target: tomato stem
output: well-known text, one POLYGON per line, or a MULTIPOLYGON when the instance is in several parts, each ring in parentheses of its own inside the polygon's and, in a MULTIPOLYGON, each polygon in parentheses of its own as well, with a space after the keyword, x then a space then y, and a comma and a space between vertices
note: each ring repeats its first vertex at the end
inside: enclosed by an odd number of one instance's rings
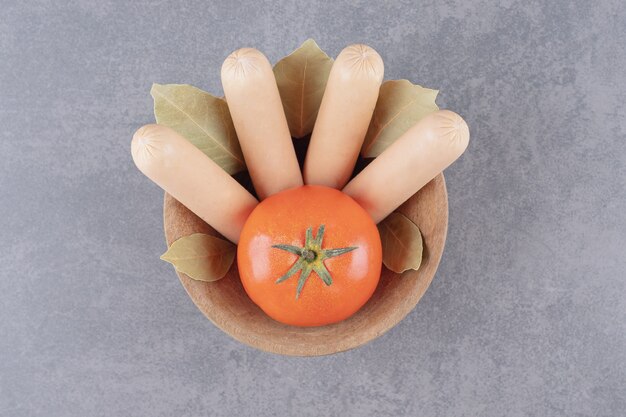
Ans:
POLYGON ((314 239, 313 235, 312 228, 308 227, 305 233, 305 242, 303 247, 284 244, 276 244, 271 247, 289 252, 299 257, 286 273, 276 280, 276 285, 283 282, 298 272, 301 272, 297 285, 295 298, 298 299, 302 290, 312 271, 314 271, 323 282, 328 286, 332 285, 333 280, 327 268, 324 263, 325 260, 350 252, 358 248, 357 246, 352 247, 328 249, 322 249, 322 242, 325 231, 325 225, 321 224, 314 239))
POLYGON ((317 254, 315 252, 315 251, 308 249, 304 249, 301 256, 307 261, 314 261, 317 256, 317 254))

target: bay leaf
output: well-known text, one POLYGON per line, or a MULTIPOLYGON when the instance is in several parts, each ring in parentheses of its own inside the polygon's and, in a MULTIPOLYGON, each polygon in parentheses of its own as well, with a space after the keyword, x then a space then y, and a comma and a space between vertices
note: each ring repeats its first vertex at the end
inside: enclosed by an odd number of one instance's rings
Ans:
POLYGON ((216 281, 224 277, 230 268, 234 260, 236 251, 236 246, 230 242, 210 235, 200 233, 196 233, 181 238, 172 243, 168 249, 160 258, 165 261, 171 263, 178 271, 183 273, 195 280, 209 282, 216 281))
POLYGON ((394 212, 378 224, 383 250, 383 262, 386 267, 392 271, 397 273, 401 273, 409 269, 418 270, 422 261, 423 245, 421 233, 417 225, 401 213, 394 212))
POLYGON ((322 51, 313 39, 308 39, 297 49, 289 55, 277 62, 273 69, 291 135, 297 138, 302 137, 312 132, 333 62, 332 58, 322 51))
POLYGON ((426 115, 439 109, 435 102, 438 91, 415 85, 407 80, 392 80, 384 82, 381 86, 378 99, 361 151, 361 155, 367 158, 376 157, 411 127, 426 115))
POLYGON ((154 100, 154 112, 157 123, 170 127, 191 142, 222 168, 231 175, 245 169, 244 159, 226 101, 190 85, 182 84, 167 84, 163 85, 154 83, 151 89, 151 94, 154 100))

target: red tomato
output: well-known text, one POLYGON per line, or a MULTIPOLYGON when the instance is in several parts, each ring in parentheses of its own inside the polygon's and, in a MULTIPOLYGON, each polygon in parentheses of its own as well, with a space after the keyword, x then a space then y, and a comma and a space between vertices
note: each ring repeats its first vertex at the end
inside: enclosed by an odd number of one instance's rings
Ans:
POLYGON ((340 191, 322 186, 302 186, 273 195, 261 202, 253 211, 244 225, 238 246, 237 256, 240 277, 247 294, 269 316, 282 323, 298 326, 318 326, 337 322, 346 319, 363 306, 373 293, 380 277, 382 262, 382 249, 379 233, 373 221, 366 211, 351 198, 340 191))

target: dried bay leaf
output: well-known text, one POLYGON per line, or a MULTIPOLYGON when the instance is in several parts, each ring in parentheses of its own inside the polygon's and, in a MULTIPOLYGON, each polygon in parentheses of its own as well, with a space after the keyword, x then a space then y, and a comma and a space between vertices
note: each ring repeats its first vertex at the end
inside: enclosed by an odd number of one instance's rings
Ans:
POLYGON ((161 259, 172 264, 176 270, 185 274, 195 280, 210 282, 223 278, 230 268, 234 260, 236 250, 236 246, 230 242, 210 235, 200 233, 197 233, 181 238, 172 243, 168 249, 161 257, 161 259))
POLYGON ((409 269, 418 270, 422 261, 423 245, 421 233, 418 227, 408 218, 399 212, 394 212, 378 224, 383 250, 383 262, 387 268, 396 273, 401 273, 409 269))
POLYGON ((170 127, 196 146, 227 172, 232 175, 245 169, 245 164, 243 156, 226 101, 190 85, 182 84, 167 84, 163 85, 154 83, 151 89, 151 94, 154 100, 154 112, 157 123, 170 127))
POLYGON ((308 39, 297 49, 289 55, 278 62, 274 67, 274 73, 289 127, 292 136, 298 138, 302 137, 312 132, 332 65, 334 60, 323 52, 313 39, 308 39))
POLYGON ((367 158, 376 157, 411 127, 426 115, 439 109, 435 102, 438 91, 415 85, 407 80, 393 80, 384 82, 381 86, 375 109, 361 151, 361 155, 367 158))

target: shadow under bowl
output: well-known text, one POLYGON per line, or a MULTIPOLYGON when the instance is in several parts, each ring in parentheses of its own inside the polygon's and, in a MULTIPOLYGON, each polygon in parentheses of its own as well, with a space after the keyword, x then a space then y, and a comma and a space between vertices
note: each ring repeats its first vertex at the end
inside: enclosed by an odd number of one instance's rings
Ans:
MULTIPOLYGON (((362 345, 380 336, 395 326, 414 308, 428 288, 435 274, 443 252, 447 232, 448 218, 448 202, 444 175, 440 174, 431 181, 396 210, 409 218, 419 227, 423 237, 424 250, 422 263, 418 271, 410 270, 400 274, 394 273, 383 266, 380 281, 371 299, 356 314, 341 322, 321 327, 303 328, 285 325, 273 320, 251 301, 244 290, 239 278, 236 259, 224 279, 210 283, 192 280, 183 273, 177 272, 180 281, 195 304, 209 320, 226 333, 241 342, 264 351, 286 355, 303 356, 320 356, 345 351, 362 345)), ((164 203, 164 230, 168 246, 181 237, 195 233, 203 233, 220 236, 216 231, 171 196, 165 192, 164 203)))

